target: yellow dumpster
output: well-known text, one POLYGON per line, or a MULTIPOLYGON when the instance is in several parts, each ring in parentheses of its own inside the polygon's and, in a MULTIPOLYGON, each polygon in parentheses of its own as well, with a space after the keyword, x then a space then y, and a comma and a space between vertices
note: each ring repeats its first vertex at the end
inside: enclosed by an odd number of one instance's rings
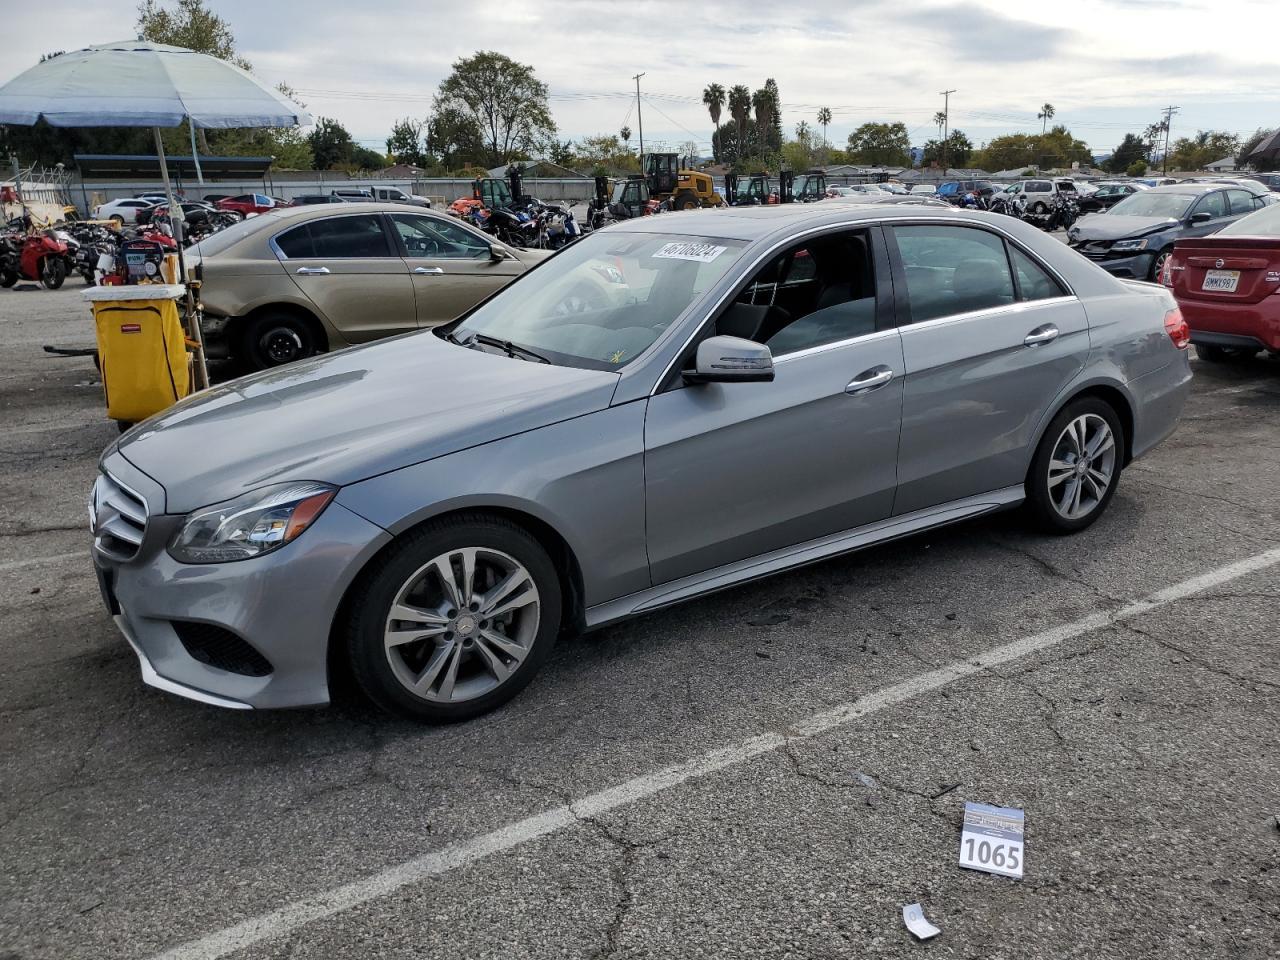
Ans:
POLYGON ((91 303, 95 323, 99 363, 107 406, 107 415, 124 425, 138 422, 170 406, 191 392, 191 380, 187 347, 177 303, 185 294, 182 285, 101 286, 85 289, 84 296, 91 303))

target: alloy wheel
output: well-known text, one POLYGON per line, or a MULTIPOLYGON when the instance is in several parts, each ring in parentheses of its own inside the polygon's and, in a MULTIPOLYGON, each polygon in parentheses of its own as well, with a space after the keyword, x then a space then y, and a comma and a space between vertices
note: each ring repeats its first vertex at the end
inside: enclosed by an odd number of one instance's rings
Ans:
POLYGON ((398 590, 385 622, 384 640, 387 659, 397 680, 409 693, 432 702, 455 703, 480 697, 500 686, 516 673, 532 649, 540 623, 540 599, 533 577, 521 563, 505 552, 484 547, 465 547, 439 555, 413 573, 398 590))
POLYGON ((1049 463, 1047 479, 1050 501, 1058 513, 1066 519, 1075 520, 1086 517, 1099 507, 1114 479, 1117 453, 1114 434, 1106 420, 1097 414, 1085 413, 1071 420, 1057 440, 1049 463))

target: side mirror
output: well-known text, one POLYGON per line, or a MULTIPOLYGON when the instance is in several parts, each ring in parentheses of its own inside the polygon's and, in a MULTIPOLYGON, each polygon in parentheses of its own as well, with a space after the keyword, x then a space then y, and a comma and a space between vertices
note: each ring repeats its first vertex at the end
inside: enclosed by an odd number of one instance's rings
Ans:
POLYGON ((1213 219, 1213 218, 1211 213, 1202 211, 1192 215, 1189 222, 1193 225, 1196 225, 1208 222, 1213 219))
POLYGON ((489 254, 491 262, 500 262, 506 259, 506 254, 501 248, 494 244, 489 244, 489 254))
POLYGON ((746 339, 719 334, 705 340, 698 346, 694 370, 683 372, 685 381, 691 383, 771 382, 774 378, 774 372, 772 355, 768 346, 746 339))

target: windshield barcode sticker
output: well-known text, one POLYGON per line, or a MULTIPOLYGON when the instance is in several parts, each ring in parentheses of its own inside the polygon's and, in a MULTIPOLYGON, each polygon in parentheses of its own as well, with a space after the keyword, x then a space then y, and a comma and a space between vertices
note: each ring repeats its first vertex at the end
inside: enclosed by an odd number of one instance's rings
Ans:
POLYGON ((672 242, 664 245, 653 254, 652 258, 678 259, 702 262, 712 262, 728 248, 703 242, 672 242))

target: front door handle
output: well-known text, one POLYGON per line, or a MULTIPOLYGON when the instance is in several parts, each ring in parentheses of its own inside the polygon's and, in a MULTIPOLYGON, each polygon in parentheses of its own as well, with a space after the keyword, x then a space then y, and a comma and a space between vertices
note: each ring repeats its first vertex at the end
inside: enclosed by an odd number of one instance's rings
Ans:
POLYGON ((888 384, 894 377, 894 372, 886 366, 881 365, 867 370, 860 374, 848 383, 844 392, 849 395, 858 395, 866 393, 888 384))
POLYGON ((296 270, 297 275, 326 275, 330 274, 329 268, 325 267, 301 267, 296 270))
POLYGON ((424 267, 420 266, 413 269, 413 274, 418 275, 441 275, 445 273, 444 269, 439 267, 424 267))
POLYGON ((1027 346, 1034 346, 1051 342, 1059 336, 1059 331, 1057 327, 1049 324, 1037 328, 1029 333, 1024 339, 1023 343, 1027 346))

